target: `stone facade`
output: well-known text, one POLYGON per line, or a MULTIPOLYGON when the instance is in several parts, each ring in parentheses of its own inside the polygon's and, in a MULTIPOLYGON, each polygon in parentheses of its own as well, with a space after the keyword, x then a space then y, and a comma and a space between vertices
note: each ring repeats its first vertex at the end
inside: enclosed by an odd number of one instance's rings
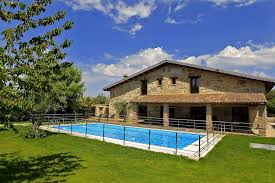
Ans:
POLYGON ((173 65, 166 65, 142 75, 136 78, 124 83, 114 87, 110 89, 110 113, 115 113, 115 109, 113 108, 112 103, 119 101, 125 101, 127 102, 136 97, 140 96, 140 80, 148 80, 148 95, 177 94, 190 93, 190 83, 189 74, 193 74, 200 75, 200 93, 223 93, 227 92, 252 93, 265 93, 265 85, 263 82, 254 80, 240 78, 235 76, 231 76, 223 74, 217 73, 179 66, 173 65), (176 85, 171 85, 171 77, 177 77, 176 85), (162 86, 158 86, 158 78, 162 78, 162 86))
POLYGON ((98 104, 97 106, 96 104, 95 111, 95 116, 98 116, 102 114, 103 115, 108 115, 109 113, 109 106, 104 104, 98 104))
MULTIPOLYGON (((141 80, 147 80, 148 87, 147 95, 158 95, 181 94, 190 94, 190 76, 199 76, 199 93, 202 94, 229 93, 266 93, 266 88, 265 83, 261 81, 243 78, 236 76, 204 70, 170 64, 165 64, 160 66, 118 85, 110 88, 110 93, 109 114, 116 113, 113 103, 120 101, 130 102, 133 99, 141 95, 141 80), (172 84, 171 78, 176 78, 176 84, 172 84), (158 86, 158 79, 162 79, 162 85, 158 86)), ((212 126, 212 116, 220 116, 220 120, 231 121, 232 112, 230 106, 231 105, 218 105, 202 104, 202 106, 206 106, 206 114, 207 126, 212 126)), ((253 127, 259 126, 264 127, 266 119, 266 112, 265 105, 253 106, 249 105, 245 105, 249 110, 249 121, 253 127)), ((188 118, 190 113, 190 109, 187 104, 176 108, 177 118, 188 118)), ((160 116, 160 107, 156 105, 148 105, 148 116, 156 117, 160 116)), ((166 113, 169 113, 169 105, 165 104, 163 107, 163 116, 164 126, 167 126, 167 121, 169 117, 166 113)), ((129 118, 136 118, 137 112, 137 106, 133 106, 135 108, 129 111, 129 118)), ((258 134, 264 135, 264 130, 258 130, 258 134)))

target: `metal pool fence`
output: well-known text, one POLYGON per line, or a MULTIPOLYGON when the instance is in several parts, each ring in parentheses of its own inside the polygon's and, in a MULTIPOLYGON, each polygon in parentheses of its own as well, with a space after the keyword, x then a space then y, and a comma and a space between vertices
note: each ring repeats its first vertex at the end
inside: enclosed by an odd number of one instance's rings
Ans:
MULTIPOLYGON (((234 133, 249 134, 253 134, 258 135, 254 133, 254 132, 258 130, 265 130, 265 127, 261 126, 258 124, 252 124, 248 122, 238 121, 231 121, 233 122, 225 121, 218 121, 216 120, 212 121, 212 125, 211 126, 207 126, 206 120, 181 119, 179 119, 169 118, 169 127, 174 127, 178 129, 197 130, 202 130, 204 131, 208 129, 208 131, 216 131, 220 133, 221 134, 234 133)), ((141 124, 152 126, 163 126, 164 124, 163 118, 150 117, 138 116, 138 123, 141 124)))
MULTIPOLYGON (((210 133, 198 134, 195 139, 187 136, 182 136, 182 134, 187 132, 180 131, 180 127, 184 127, 177 122, 177 128, 173 128, 172 133, 166 134, 161 134, 157 133, 155 128, 145 128, 148 130, 145 132, 133 127, 142 127, 137 125, 131 126, 127 123, 118 123, 122 127, 118 134, 117 128, 109 123, 107 124, 103 122, 96 122, 92 120, 83 119, 81 114, 46 114, 48 115, 43 115, 44 123, 48 129, 54 130, 55 132, 70 133, 68 134, 78 135, 90 138, 92 136, 96 136, 99 140, 116 143, 127 146, 131 146, 135 147, 136 145, 145 149, 161 152, 167 152, 171 154, 183 155, 196 158, 196 159, 200 158, 206 154, 208 150, 212 147, 218 142, 221 137, 221 134, 214 131, 210 133), (89 127, 89 124, 95 124, 93 123, 101 124, 102 128, 98 129, 89 127), (140 138, 142 137, 144 142, 140 143, 135 141, 131 141, 131 139, 140 138), (86 128, 80 132, 75 129, 80 125, 86 128), (160 136, 157 141, 163 141, 156 143, 155 139, 156 136, 160 136), (158 143, 163 144, 166 146, 159 146, 158 143), (193 141, 190 145, 187 143, 193 141)), ((156 121, 156 119, 150 120, 151 122, 150 127, 154 127, 156 125, 160 125, 156 121)), ((195 125, 200 126, 199 123, 195 125)))

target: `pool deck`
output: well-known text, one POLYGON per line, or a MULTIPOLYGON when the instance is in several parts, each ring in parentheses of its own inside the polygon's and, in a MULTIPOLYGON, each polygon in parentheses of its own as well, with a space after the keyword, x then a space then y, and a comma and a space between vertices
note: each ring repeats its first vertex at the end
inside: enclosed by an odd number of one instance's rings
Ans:
MULTIPOLYGON (((198 160, 201 158, 206 156, 213 148, 224 136, 225 135, 218 134, 212 135, 212 134, 207 136, 207 134, 203 133, 192 132, 188 132, 180 131, 184 133, 200 134, 205 135, 200 141, 201 145, 201 151, 199 154, 199 140, 198 140, 182 149, 170 148, 164 147, 145 144, 127 141, 120 140, 111 138, 92 135, 77 132, 73 132, 65 130, 55 128, 53 127, 57 125, 45 125, 40 127, 40 129, 52 132, 59 133, 63 133, 75 136, 81 137, 98 140, 110 143, 112 143, 125 146, 132 147, 140 149, 163 153, 176 155, 183 156, 187 157, 191 159, 198 160)), ((166 130, 162 129, 160 130, 167 131, 171 131, 175 132, 177 131, 171 130, 166 130)), ((78 124, 73 124, 76 125, 84 125, 80 123, 78 124)), ((154 128, 148 128, 148 127, 145 129, 156 129, 154 128)), ((134 126, 130 126, 128 127, 132 127, 134 126)), ((137 127, 135 128, 139 128, 141 127, 137 127)), ((155 130, 159 130, 161 129, 157 129, 155 130)), ((64 126, 64 124, 61 125, 64 126)), ((70 124, 67 125, 70 126, 70 124)))

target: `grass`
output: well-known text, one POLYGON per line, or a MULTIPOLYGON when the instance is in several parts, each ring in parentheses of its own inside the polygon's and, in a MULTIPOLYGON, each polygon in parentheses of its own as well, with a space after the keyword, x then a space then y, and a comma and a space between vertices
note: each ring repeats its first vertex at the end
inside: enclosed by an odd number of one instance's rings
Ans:
POLYGON ((275 144, 275 138, 266 138, 246 136, 226 136, 206 157, 197 162, 182 157, 151 152, 88 139, 61 134, 52 134, 46 138, 27 140, 21 136, 28 127, 18 126, 20 134, 15 134, 11 131, 0 127, 0 182, 103 182, 190 182, 232 182, 236 183, 241 182, 274 182, 275 178, 275 152, 249 148, 249 143, 266 143, 275 144))

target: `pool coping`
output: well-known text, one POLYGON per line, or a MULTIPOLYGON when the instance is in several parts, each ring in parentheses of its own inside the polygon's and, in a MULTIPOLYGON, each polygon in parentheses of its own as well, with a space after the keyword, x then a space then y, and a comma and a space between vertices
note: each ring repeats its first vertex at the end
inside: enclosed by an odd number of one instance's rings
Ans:
MULTIPOLYGON (((165 131, 176 132, 192 134, 201 135, 205 135, 204 137, 200 139, 201 143, 207 143, 207 149, 199 155, 201 156, 195 155, 198 152, 199 140, 198 140, 187 146, 182 149, 171 148, 159 146, 152 145, 134 142, 121 140, 107 137, 103 137, 99 136, 76 132, 72 132, 70 131, 57 128, 53 128, 59 125, 42 125, 44 126, 40 126, 40 129, 57 133, 62 133, 85 138, 103 141, 105 142, 112 143, 129 147, 157 152, 168 154, 183 156, 187 157, 191 159, 198 160, 201 158, 205 157, 224 136, 225 135, 215 134, 213 137, 210 147, 207 142, 211 139, 211 135, 207 140, 207 134, 205 133, 188 132, 182 131, 177 131, 162 129, 149 128, 141 127, 130 126, 126 126, 124 127, 139 128, 154 130, 165 131)), ((88 124, 102 124, 119 126, 123 126, 125 125, 120 125, 104 123, 97 122, 93 122, 91 123, 87 123, 88 124)), ((73 126, 80 125, 86 124, 86 123, 80 123, 78 124, 73 124, 73 126)), ((71 124, 62 124, 62 126, 71 126, 71 124)))

